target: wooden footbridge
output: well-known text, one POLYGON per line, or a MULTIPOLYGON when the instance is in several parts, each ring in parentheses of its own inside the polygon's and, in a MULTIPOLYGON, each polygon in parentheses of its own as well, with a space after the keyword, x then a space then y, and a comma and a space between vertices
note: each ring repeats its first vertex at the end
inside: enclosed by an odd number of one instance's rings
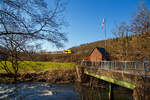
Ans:
POLYGON ((114 84, 127 88, 132 89, 133 91, 133 96, 135 100, 150 100, 150 64, 149 62, 145 62, 127 61, 91 61, 81 61, 79 64, 79 66, 77 72, 81 74, 78 74, 78 76, 82 81, 82 76, 84 75, 88 75, 114 84))

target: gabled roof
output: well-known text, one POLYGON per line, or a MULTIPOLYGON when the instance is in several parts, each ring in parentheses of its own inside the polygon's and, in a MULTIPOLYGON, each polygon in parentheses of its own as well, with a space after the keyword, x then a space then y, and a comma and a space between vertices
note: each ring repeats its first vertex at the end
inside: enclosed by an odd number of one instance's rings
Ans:
POLYGON ((105 49, 100 47, 97 47, 93 48, 91 52, 89 53, 89 57, 91 55, 95 48, 96 49, 103 55, 106 55, 107 53, 105 49))

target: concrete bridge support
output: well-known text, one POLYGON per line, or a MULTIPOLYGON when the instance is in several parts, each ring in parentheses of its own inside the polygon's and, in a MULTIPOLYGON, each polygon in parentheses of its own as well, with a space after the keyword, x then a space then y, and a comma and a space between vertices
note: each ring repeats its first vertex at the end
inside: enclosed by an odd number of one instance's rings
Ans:
POLYGON ((150 100, 150 89, 146 86, 140 85, 142 86, 138 86, 134 89, 133 90, 133 96, 134 100, 150 100))
POLYGON ((139 88, 136 87, 133 91, 133 96, 134 100, 147 100, 145 98, 144 91, 139 88))
POLYGON ((94 77, 98 79, 100 79, 106 81, 110 83, 109 87, 108 91, 109 89, 109 100, 112 100, 113 98, 112 88, 112 84, 111 83, 121 86, 128 88, 132 90, 133 90, 133 96, 134 100, 150 100, 150 79, 148 78, 146 78, 142 76, 138 76, 130 74, 115 72, 109 70, 109 71, 101 69, 99 69, 88 67, 78 67, 76 68, 77 72, 78 80, 81 82, 90 81, 90 77, 94 77))
POLYGON ((109 100, 113 100, 114 96, 113 98, 113 84, 109 83, 109 89, 108 96, 109 100))

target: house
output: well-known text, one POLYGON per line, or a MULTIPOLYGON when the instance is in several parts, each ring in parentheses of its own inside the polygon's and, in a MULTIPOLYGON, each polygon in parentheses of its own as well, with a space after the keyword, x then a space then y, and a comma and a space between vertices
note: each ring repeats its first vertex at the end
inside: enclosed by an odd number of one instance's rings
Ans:
POLYGON ((109 60, 109 55, 107 51, 103 48, 97 47, 96 47, 93 49, 92 50, 88 56, 83 59, 85 60, 92 61, 96 61, 109 60))

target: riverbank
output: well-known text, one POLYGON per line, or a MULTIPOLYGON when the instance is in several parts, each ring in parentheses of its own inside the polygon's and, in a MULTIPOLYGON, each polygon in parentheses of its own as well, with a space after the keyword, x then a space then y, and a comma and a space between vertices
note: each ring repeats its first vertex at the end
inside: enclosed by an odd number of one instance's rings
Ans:
MULTIPOLYGON (((18 79, 17 77, 18 82, 40 82, 55 83, 72 83, 76 81, 76 72, 75 68, 66 68, 68 69, 62 68, 58 68, 60 69, 53 69, 41 72, 35 72, 19 73, 18 75, 18 79)), ((5 73, 1 73, 0 76, 0 83, 13 83, 14 81, 12 75, 9 75, 5 73)))
MULTIPOLYGON (((20 82, 39 82, 56 83, 71 83, 76 81, 76 72, 75 68, 76 64, 74 63, 64 63, 48 62, 37 62, 29 61, 25 61, 20 63, 20 67, 18 73, 17 81, 20 82)), ((0 83, 12 83, 14 82, 13 75, 10 75, 5 72, 5 70, 1 69, 0 70, 0 83)), ((10 67, 12 66, 8 66, 9 69, 12 70, 14 70, 10 67)), ((8 65, 10 65, 9 62, 8 63, 7 61, 8 65)))

